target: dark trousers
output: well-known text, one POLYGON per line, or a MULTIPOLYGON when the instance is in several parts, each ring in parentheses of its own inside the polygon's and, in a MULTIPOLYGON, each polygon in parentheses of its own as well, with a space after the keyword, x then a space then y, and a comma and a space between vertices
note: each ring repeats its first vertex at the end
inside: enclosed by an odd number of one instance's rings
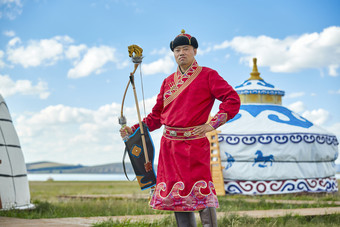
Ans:
MULTIPOLYGON (((203 227, 217 227, 217 220, 216 209, 212 207, 210 207, 199 211, 199 213, 201 221, 203 227)), ((175 216, 177 224, 178 227, 197 227, 194 212, 175 212, 175 216)))

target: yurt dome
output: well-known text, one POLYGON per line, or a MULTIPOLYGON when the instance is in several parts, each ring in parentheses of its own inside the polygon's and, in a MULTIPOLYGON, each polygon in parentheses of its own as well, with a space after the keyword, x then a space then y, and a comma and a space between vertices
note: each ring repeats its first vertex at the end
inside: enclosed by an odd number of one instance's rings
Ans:
POLYGON ((2 96, 0 94, 0 209, 23 209, 32 208, 35 206, 30 203, 30 195, 25 162, 17 134, 13 125, 11 117, 6 104, 2 96))
POLYGON ((254 65, 253 70, 250 74, 251 76, 250 78, 240 85, 235 87, 235 89, 239 95, 242 103, 269 103, 282 105, 282 96, 284 96, 284 91, 277 89, 272 85, 266 82, 261 78, 257 68, 256 57, 253 60, 254 65))
POLYGON ((241 99, 241 105, 239 113, 231 120, 219 128, 219 144, 225 190, 227 194, 271 194, 305 192, 334 192, 338 190, 337 182, 335 177, 336 171, 334 162, 338 156, 338 141, 335 135, 330 133, 280 104, 285 91, 277 89, 272 85, 264 81, 257 70, 256 59, 254 59, 254 65, 251 77, 239 86, 235 87, 241 99))

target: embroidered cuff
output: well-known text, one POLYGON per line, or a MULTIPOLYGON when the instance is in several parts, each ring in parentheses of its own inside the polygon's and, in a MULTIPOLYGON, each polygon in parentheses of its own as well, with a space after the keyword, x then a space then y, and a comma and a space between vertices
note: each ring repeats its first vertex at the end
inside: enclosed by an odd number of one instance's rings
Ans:
POLYGON ((217 114, 213 117, 209 123, 209 125, 213 127, 215 129, 216 129, 220 126, 226 123, 227 119, 227 114, 225 113, 219 113, 217 114))
POLYGON ((134 133, 139 126, 139 124, 137 124, 132 126, 131 127, 131 128, 133 132, 134 133))
MULTIPOLYGON (((134 133, 140 126, 138 122, 137 124, 136 124, 132 126, 131 127, 131 128, 133 132, 134 133)), ((143 124, 144 124, 148 127, 144 121, 143 120, 143 124)))

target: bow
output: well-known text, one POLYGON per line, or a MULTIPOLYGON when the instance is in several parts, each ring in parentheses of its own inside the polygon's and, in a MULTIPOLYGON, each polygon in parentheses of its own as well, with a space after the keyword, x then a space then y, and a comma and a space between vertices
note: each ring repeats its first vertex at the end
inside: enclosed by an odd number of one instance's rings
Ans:
MULTIPOLYGON (((119 123, 122 127, 123 129, 126 125, 126 121, 127 122, 125 117, 123 114, 123 108, 126 95, 129 85, 131 84, 133 88, 134 95, 137 112, 140 129, 140 133, 141 137, 145 160, 144 167, 146 171, 146 172, 150 172, 152 169, 152 164, 149 159, 148 150, 146 142, 145 134, 144 130, 145 130, 141 119, 136 90, 134 82, 134 75, 139 65, 141 64, 143 57, 142 55, 143 49, 136 45, 132 45, 128 47, 129 57, 131 57, 134 64, 134 71, 130 73, 130 79, 127 84, 124 94, 122 102, 121 111, 121 115, 119 118, 119 123)), ((130 138, 127 136, 122 139, 126 141, 130 138)))

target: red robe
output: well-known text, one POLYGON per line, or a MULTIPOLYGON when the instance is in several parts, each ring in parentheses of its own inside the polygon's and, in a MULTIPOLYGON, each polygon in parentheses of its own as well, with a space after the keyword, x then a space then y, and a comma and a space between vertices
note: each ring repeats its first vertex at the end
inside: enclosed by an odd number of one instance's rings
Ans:
MULTIPOLYGON (((195 60, 190 67, 183 75, 179 69, 164 80, 157 98, 156 104, 153 108, 151 113, 143 120, 151 131, 159 128, 163 125, 172 127, 183 128, 191 127, 206 124, 216 98, 222 102, 219 107, 219 111, 210 122, 209 124, 215 128, 219 127, 238 113, 240 105, 240 100, 238 95, 235 91, 215 70, 205 67, 198 66, 195 60)), ((187 211, 201 210, 207 207, 218 207, 218 202, 211 175, 210 168, 210 146, 207 137, 201 137, 194 139, 173 139, 163 136, 161 140, 160 151, 157 174, 157 182, 155 190, 150 202, 151 208, 162 210, 187 211)), ((140 125, 136 124, 131 128, 134 130, 140 125)))

